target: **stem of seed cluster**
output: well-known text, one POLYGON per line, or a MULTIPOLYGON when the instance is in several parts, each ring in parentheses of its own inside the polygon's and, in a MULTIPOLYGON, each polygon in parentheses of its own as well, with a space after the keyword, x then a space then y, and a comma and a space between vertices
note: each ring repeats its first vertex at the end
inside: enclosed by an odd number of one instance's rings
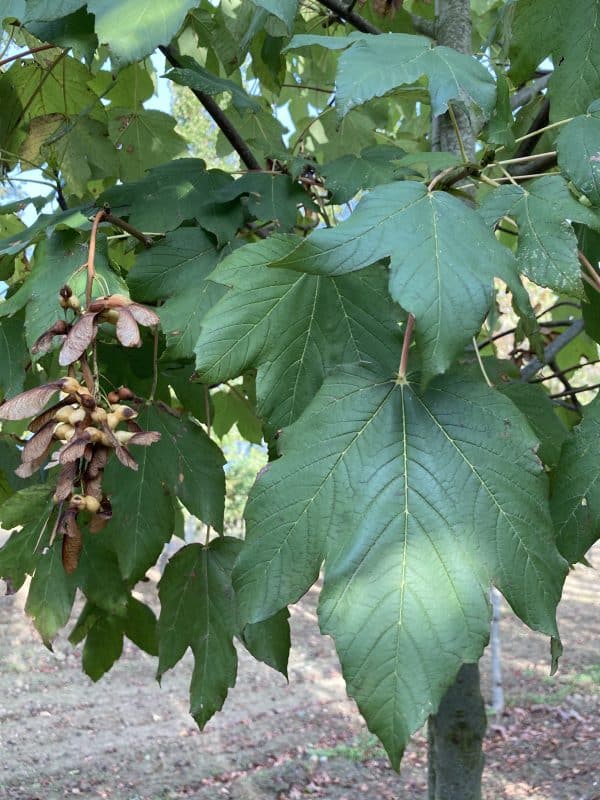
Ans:
POLYGON ((401 383, 405 382, 408 362, 408 357, 414 326, 415 318, 413 314, 409 313, 407 320, 403 343, 402 348, 401 357, 398 374, 398 382, 401 383))
POLYGON ((474 336, 472 339, 474 350, 479 367, 482 374, 488 387, 493 389, 493 384, 490 379, 485 368, 478 344, 476 339, 474 336))
POLYGON ((585 269, 589 275, 589 283, 594 286, 595 289, 600 292, 600 276, 594 267, 581 250, 579 250, 578 253, 579 260, 582 265, 585 269))
POLYGON ((95 274, 95 264, 94 266, 97 233, 99 225, 106 217, 106 211, 103 209, 96 213, 93 222, 88 252, 88 257, 86 265, 87 274, 86 293, 86 309, 91 304, 93 285, 95 274))

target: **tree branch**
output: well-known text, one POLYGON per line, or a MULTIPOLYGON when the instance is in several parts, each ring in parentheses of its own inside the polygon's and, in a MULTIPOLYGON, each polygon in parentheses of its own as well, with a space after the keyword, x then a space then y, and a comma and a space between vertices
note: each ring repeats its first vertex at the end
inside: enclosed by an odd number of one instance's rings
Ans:
POLYGON ((549 122, 549 102, 547 97, 543 102, 538 112, 531 125, 526 138, 521 143, 514 155, 517 158, 526 156, 531 154, 535 148, 543 133, 542 129, 545 129, 549 122), (530 135, 540 131, 536 135, 530 135))
MULTIPOLYGON (((192 92, 201 103, 236 151, 245 165, 250 170, 261 170, 261 166, 250 149, 247 143, 212 97, 202 91, 191 89, 192 92)), ((177 55, 170 46, 162 46, 158 47, 169 63, 174 67, 179 68, 181 64, 177 55)))
POLYGON ((1 67, 11 62, 25 57, 25 56, 50 49, 57 49, 56 45, 50 44, 44 44, 18 53, 0 60, 0 67, 1 67))
POLYGON ((552 73, 548 73, 535 80, 530 84, 523 87, 515 92, 510 101, 511 107, 514 110, 520 108, 528 103, 547 86, 552 73))
POLYGON ((570 327, 553 340, 544 350, 543 359, 535 359, 528 363, 520 372, 520 381, 527 382, 544 366, 549 364, 556 358, 557 354, 583 331, 585 322, 581 319, 576 319, 570 326, 570 327))
POLYGON ((362 32, 376 35, 382 33, 382 31, 351 9, 348 9, 341 0, 317 0, 320 4, 331 11, 337 16, 353 25, 358 30, 362 32))

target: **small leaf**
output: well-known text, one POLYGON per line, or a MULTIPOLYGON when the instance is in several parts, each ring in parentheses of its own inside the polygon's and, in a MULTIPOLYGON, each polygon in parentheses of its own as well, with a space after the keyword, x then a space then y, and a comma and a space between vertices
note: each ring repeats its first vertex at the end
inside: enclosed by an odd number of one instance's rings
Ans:
POLYGON ((85 352, 92 343, 96 334, 96 321, 97 313, 85 312, 74 324, 68 334, 62 346, 59 356, 59 364, 62 366, 68 366, 78 360, 85 352))
POLYGON ((523 273, 537 284, 551 288, 556 291, 582 295, 582 287, 577 250, 577 238, 569 222, 580 222, 600 229, 600 216, 597 212, 582 205, 572 196, 563 177, 559 175, 549 175, 527 182, 526 186, 507 184, 491 191, 480 207, 480 212, 488 225, 492 226, 505 216, 512 218, 518 224, 519 238, 516 256, 523 273))
POLYGON ((582 422, 574 430, 571 436, 564 444, 558 465, 552 477, 551 509, 557 532, 557 543, 561 553, 571 563, 583 560, 588 550, 600 536, 600 455, 597 444, 600 433, 600 402, 596 398, 592 403, 584 408, 582 422))
POLYGON ((76 588, 76 583, 73 575, 68 575, 63 568, 61 552, 62 544, 58 539, 47 551, 39 556, 31 583, 25 607, 26 612, 33 618, 35 626, 45 643, 49 646, 52 639, 55 635, 68 621, 74 600, 76 588))
POLYGON ((94 681, 98 681, 112 666, 121 656, 123 644, 123 631, 122 622, 119 618, 100 612, 87 633, 82 655, 82 666, 85 673, 94 681))
POLYGON ((55 381, 24 392, 6 401, 0 405, 0 419, 12 421, 25 419, 39 414, 48 401, 60 390, 61 386, 60 381, 55 381))
POLYGON ((195 664, 190 687, 190 710, 200 728, 222 707, 229 688, 234 685, 237 671, 237 657, 233 642, 236 626, 235 600, 231 583, 231 569, 242 542, 226 537, 213 540, 208 546, 190 544, 178 551, 168 562, 159 585, 161 609, 158 625, 159 653, 158 679, 181 659, 189 646, 192 650, 195 664))
POLYGON ((137 323, 133 315, 128 308, 120 308, 116 328, 116 335, 119 342, 125 347, 141 347, 142 344, 139 330, 137 323))

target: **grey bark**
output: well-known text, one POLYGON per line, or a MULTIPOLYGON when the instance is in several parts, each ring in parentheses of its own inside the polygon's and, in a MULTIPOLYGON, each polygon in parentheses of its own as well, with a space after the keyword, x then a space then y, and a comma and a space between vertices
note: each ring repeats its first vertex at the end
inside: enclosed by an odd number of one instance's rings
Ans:
MULTIPOLYGON (((481 800, 481 780, 484 763, 482 743, 486 727, 485 708, 480 688, 479 668, 477 664, 465 664, 460 668, 455 682, 444 695, 436 714, 430 717, 428 725, 428 800, 481 800)), ((469 0, 436 0, 436 37, 438 44, 451 47, 463 53, 471 54, 471 21, 469 0)), ((447 114, 432 120, 432 149, 460 153, 459 142, 451 118, 447 114)), ((475 152, 475 138, 468 114, 458 107, 453 107, 455 119, 467 157, 472 160, 475 152)))
POLYGON ((485 709, 480 689, 478 664, 466 664, 461 667, 455 682, 446 693, 436 715, 430 718, 428 730, 429 750, 429 763, 428 786, 430 800, 481 800, 481 779, 484 763, 482 744, 486 726, 485 709))
POLYGON ((492 586, 490 593, 490 597, 492 604, 492 618, 490 638, 491 663, 492 681, 492 707, 496 715, 500 715, 504 709, 504 698, 502 672, 502 660, 500 626, 501 615, 502 599, 500 592, 492 586))

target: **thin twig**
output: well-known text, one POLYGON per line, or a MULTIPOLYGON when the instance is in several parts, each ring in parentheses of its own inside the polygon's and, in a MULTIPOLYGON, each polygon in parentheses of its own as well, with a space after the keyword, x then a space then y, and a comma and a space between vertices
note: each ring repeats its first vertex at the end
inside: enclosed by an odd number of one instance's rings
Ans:
POLYGON ((21 52, 9 57, 0 60, 0 67, 1 67, 13 61, 18 60, 32 54, 50 49, 56 49, 56 45, 48 44, 44 44, 21 52))
POLYGON ((533 173, 521 175, 511 175, 507 177, 500 177, 495 179, 498 183, 502 183, 507 181, 511 182, 528 180, 540 177, 544 177, 548 173, 542 172, 538 173, 533 173))
POLYGON ((521 157, 492 162, 486 167, 486 169, 491 166, 508 165, 526 162, 551 156, 556 156, 558 151, 549 151, 544 153, 530 154, 530 155, 521 157))
POLYGON ((96 238, 99 225, 106 216, 106 211, 103 209, 96 213, 93 222, 86 265, 87 274, 86 291, 86 309, 91 304, 92 298, 93 283, 95 276, 95 267, 94 263, 96 246, 96 238))
MULTIPOLYGON (((600 358, 592 361, 588 361, 579 364, 573 365, 560 371, 560 375, 563 375, 600 363, 600 358)), ((530 381, 532 383, 539 383, 556 378, 558 376, 554 371, 551 375, 538 377, 530 381)))
POLYGON ((350 23, 359 31, 376 35, 383 32, 367 20, 362 17, 353 10, 349 9, 339 0, 319 0, 320 4, 331 11, 338 17, 350 23))
POLYGON ((579 261, 589 274, 590 279, 597 290, 600 291, 600 276, 599 274, 585 255, 581 250, 578 250, 579 261))
POLYGON ((302 89, 329 94, 335 93, 335 88, 328 89, 328 88, 321 87, 303 84, 293 83, 283 83, 282 86, 284 88, 291 88, 302 89))
POLYGON ((467 156, 463 140, 461 135, 460 128, 456 119, 455 113, 451 103, 449 101, 448 106, 448 114, 452 124, 457 140, 460 151, 461 156, 464 164, 468 164, 469 160, 467 156))
MULTIPOLYGON (((516 144, 526 140, 552 129, 554 129, 570 122, 575 118, 571 117, 547 125, 540 128, 536 130, 530 132, 514 140, 516 144)), ((502 148, 498 148, 499 151, 502 148)))
MULTIPOLYGON (((252 171, 261 170, 261 166, 250 149, 248 145, 239 132, 227 117, 223 111, 211 96, 199 90, 190 89, 209 114, 236 151, 247 168, 252 171)), ((171 65, 177 69, 181 66, 179 58, 171 47, 160 45, 159 49, 171 65)))
POLYGON ((600 387, 600 383, 578 387, 572 387, 558 393, 550 395, 553 399, 560 398, 566 396, 577 394, 586 391, 590 391, 600 387))
POLYGON ((401 358, 397 378, 397 383, 405 383, 408 363, 408 357, 414 326, 415 318, 412 313, 409 313, 407 320, 404 337, 401 354, 401 358))
POLYGON ((113 214, 105 208, 103 220, 120 228, 124 231, 138 239, 141 242, 148 248, 152 246, 153 242, 149 235, 140 231, 119 217, 113 214))
POLYGON ((583 319, 577 319, 572 322, 570 326, 552 341, 544 350, 543 359, 534 359, 523 368, 520 373, 520 380, 527 383, 542 367, 554 360, 558 353, 582 332, 584 328, 584 323, 583 319))

